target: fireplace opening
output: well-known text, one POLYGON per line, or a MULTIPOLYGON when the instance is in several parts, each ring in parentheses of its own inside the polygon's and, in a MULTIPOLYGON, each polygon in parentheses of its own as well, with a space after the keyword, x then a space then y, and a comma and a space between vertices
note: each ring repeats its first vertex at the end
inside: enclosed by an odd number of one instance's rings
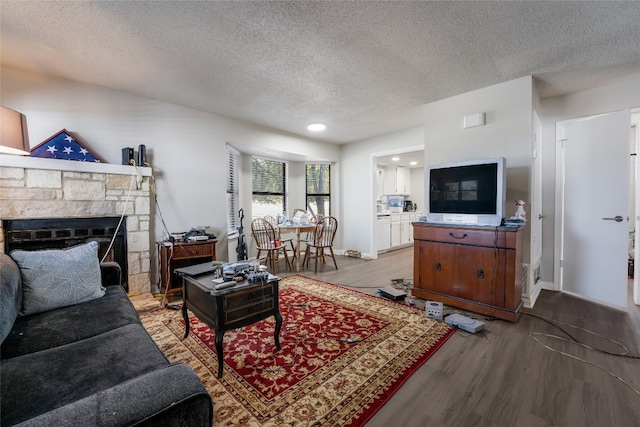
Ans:
POLYGON ((122 271, 121 284, 128 293, 127 243, 126 238, 126 218, 124 218, 119 228, 120 217, 95 217, 93 218, 60 218, 3 220, 3 224, 5 243, 5 253, 9 253, 15 249, 30 250, 53 249, 62 249, 91 241, 95 241, 99 243, 98 255, 100 260, 118 262, 122 271), (112 239, 114 240, 113 244, 110 249, 112 239))

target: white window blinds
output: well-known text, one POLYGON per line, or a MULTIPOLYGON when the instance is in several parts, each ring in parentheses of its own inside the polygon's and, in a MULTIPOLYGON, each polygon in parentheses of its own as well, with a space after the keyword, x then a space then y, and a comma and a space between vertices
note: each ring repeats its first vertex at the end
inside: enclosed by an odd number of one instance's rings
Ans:
POLYGON ((253 195, 252 214, 253 218, 263 217, 267 215, 275 217, 282 214, 286 211, 286 189, 287 163, 278 161, 265 159, 257 157, 252 157, 252 197, 253 195))
POLYGON ((228 233, 229 237, 235 235, 239 226, 239 219, 238 215, 239 207, 239 170, 240 156, 239 151, 230 145, 226 145, 228 156, 227 194, 227 211, 228 233))

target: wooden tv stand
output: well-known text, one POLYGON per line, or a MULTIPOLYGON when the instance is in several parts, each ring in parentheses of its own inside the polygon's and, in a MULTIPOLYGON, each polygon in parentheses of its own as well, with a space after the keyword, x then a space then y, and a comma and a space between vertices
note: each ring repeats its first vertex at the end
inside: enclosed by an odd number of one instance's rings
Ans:
POLYGON ((481 314, 515 322, 520 315, 522 286, 522 228, 467 226, 456 226, 414 222, 414 295, 423 299, 443 302, 445 304, 481 314))

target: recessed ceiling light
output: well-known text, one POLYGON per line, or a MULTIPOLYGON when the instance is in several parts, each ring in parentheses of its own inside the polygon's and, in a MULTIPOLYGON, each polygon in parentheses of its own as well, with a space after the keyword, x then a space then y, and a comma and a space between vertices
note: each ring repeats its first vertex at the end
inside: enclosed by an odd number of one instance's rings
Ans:
POLYGON ((417 165, 417 161, 412 161, 411 160, 410 165, 413 165, 411 166, 417 165))
POLYGON ((316 132, 325 130, 326 129, 326 125, 322 123, 312 123, 307 126, 307 129, 310 131, 316 132))
POLYGON ((401 159, 398 157, 394 157, 390 160, 394 161, 398 161, 401 159))

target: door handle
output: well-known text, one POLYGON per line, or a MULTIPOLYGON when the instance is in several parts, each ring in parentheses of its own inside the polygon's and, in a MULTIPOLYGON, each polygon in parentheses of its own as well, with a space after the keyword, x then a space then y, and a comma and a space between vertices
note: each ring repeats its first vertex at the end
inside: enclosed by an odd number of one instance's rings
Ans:
POLYGON ((539 220, 543 219, 544 217, 545 219, 545 215, 541 214, 539 214, 538 217, 539 220))
POLYGON ((623 221, 623 217, 619 215, 617 216, 612 218, 608 217, 604 217, 601 219, 606 220, 610 220, 618 222, 622 222, 623 221))

